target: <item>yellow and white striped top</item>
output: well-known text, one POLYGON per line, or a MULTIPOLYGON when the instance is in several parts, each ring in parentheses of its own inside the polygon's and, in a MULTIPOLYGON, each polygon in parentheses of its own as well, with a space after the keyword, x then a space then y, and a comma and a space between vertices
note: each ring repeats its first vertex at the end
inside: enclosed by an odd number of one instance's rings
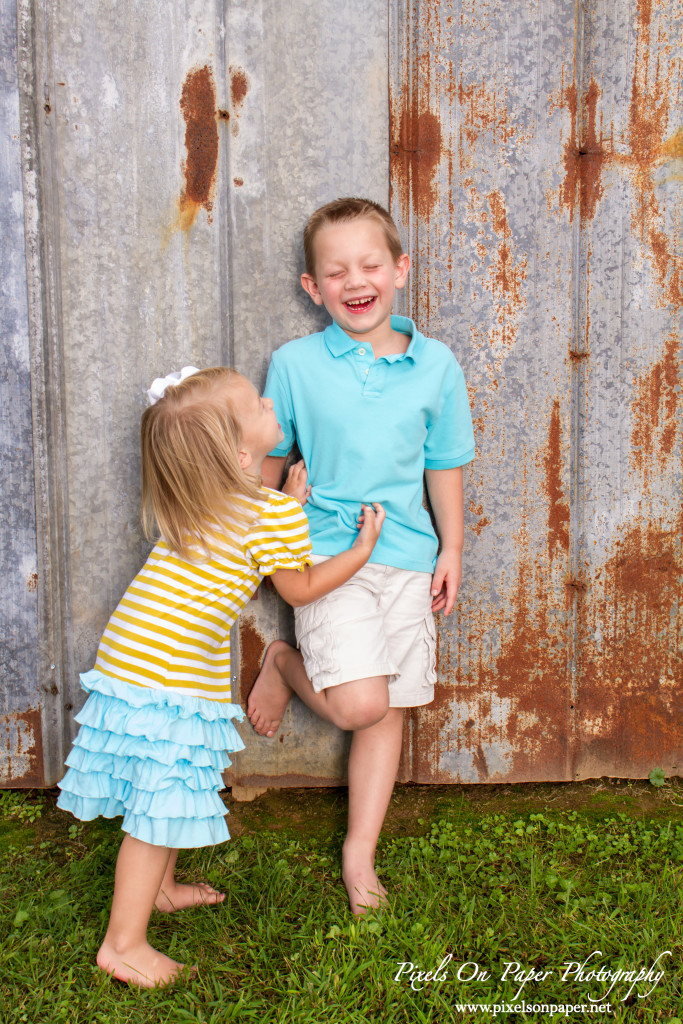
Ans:
POLYGON ((254 518, 250 525, 236 526, 231 536, 212 547, 209 560, 190 562, 175 555, 163 540, 158 543, 124 595, 110 619, 99 646, 95 667, 107 675, 148 688, 171 687, 189 695, 224 701, 231 700, 231 671, 229 630, 265 575, 280 569, 302 569, 311 563, 311 548, 307 520, 300 504, 293 498, 264 487, 264 501, 240 501, 254 518))

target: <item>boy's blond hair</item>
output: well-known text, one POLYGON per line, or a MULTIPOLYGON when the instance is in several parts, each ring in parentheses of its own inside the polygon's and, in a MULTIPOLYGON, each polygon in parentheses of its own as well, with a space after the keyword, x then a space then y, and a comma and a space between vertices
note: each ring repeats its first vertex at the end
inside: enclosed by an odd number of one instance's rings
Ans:
POLYGON ((351 222, 357 219, 368 218, 378 221, 384 232, 387 244, 395 263, 404 252, 396 226, 390 214, 379 204, 371 200, 352 197, 343 197, 330 202, 317 209, 310 217, 305 227, 303 237, 306 271, 310 276, 315 277, 315 236, 326 224, 338 224, 351 222))
POLYGON ((240 427, 231 396, 231 387, 245 380, 239 373, 227 367, 215 367, 196 372, 177 385, 167 387, 163 397, 143 413, 141 427, 143 527, 148 538, 152 537, 156 527, 169 545, 180 557, 195 561, 203 554, 208 557, 211 544, 237 523, 244 524, 247 518, 243 505, 235 501, 237 494, 252 499, 262 496, 258 484, 246 476, 239 462, 240 427))

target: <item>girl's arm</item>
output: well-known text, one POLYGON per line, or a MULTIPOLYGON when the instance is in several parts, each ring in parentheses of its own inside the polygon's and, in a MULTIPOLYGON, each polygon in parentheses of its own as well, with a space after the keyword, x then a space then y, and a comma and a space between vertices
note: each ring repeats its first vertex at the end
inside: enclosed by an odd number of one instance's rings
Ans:
POLYGON ((273 573, 271 578, 279 594, 293 607, 299 607, 310 603, 331 592, 349 579, 368 561, 380 533, 385 517, 385 510, 380 504, 362 505, 362 514, 359 519, 359 534, 350 549, 304 570, 282 569, 273 573))
POLYGON ((443 610, 445 614, 449 614, 453 608, 462 577, 462 551, 464 543, 464 519, 463 476, 462 467, 441 470, 425 470, 427 488, 439 535, 441 546, 432 581, 432 608, 434 612, 443 610))

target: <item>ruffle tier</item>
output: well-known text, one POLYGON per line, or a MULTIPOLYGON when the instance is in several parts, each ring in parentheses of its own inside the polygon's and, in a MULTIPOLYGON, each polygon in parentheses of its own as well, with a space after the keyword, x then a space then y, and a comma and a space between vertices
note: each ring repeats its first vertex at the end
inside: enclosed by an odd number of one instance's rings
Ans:
POLYGON ((123 830, 152 845, 186 848, 214 845, 230 838, 224 819, 226 809, 218 794, 223 785, 221 773, 231 763, 227 753, 242 749, 244 745, 233 723, 243 718, 243 710, 237 705, 188 696, 174 690, 141 688, 91 670, 80 677, 83 688, 91 694, 76 719, 81 727, 66 762, 68 770, 60 785, 59 806, 81 820, 123 815, 123 830))

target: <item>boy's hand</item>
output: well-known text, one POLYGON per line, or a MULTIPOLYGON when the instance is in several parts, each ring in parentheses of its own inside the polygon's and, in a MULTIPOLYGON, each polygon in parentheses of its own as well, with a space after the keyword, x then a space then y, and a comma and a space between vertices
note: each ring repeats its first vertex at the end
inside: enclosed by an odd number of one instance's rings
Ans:
POLYGON ((386 514, 382 505, 378 503, 361 505, 362 512, 358 520, 359 533, 352 546, 355 547, 364 546, 368 548, 368 557, 373 550, 382 528, 386 514))
POLYGON ((282 492, 297 499, 302 506, 305 505, 311 492, 311 486, 307 485, 307 471, 303 459, 290 467, 286 480, 282 488, 282 492))
POLYGON ((444 550, 438 556, 432 582, 431 594, 432 598, 432 609, 434 613, 442 611, 447 615, 452 611, 462 579, 462 554, 460 550, 444 550))

